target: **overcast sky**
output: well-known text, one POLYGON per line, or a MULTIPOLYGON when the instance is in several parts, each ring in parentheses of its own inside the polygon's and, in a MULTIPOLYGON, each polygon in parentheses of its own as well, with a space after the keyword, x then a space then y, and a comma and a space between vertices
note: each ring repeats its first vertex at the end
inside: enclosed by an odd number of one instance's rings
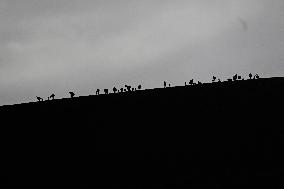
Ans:
POLYGON ((213 74, 224 80, 235 73, 246 75, 251 72, 256 73, 263 77, 284 76, 284 0, 279 0, 0 0, 0 105, 18 103, 36 100, 34 96, 41 96, 45 98, 53 92, 59 98, 68 97, 68 92, 73 91, 78 95, 87 95, 95 93, 96 88, 111 88, 115 86, 120 87, 126 84, 135 85, 142 84, 145 88, 161 87, 164 80, 170 81, 174 85, 181 85, 193 78, 205 82, 210 81, 213 74))

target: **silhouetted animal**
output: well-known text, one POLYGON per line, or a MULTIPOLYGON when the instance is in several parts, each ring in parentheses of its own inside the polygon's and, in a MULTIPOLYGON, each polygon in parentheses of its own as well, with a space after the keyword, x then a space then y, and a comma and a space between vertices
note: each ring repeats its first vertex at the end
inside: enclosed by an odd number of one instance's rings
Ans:
POLYGON ((252 73, 250 73, 249 76, 250 79, 252 79, 252 73))
POLYGON ((96 95, 99 95, 100 93, 100 89, 97 89, 96 91, 96 95))
POLYGON ((131 86, 125 85, 125 86, 127 89, 127 91, 131 91, 131 86))
POLYGON ((69 93, 72 99, 75 95, 75 93, 74 92, 69 92, 69 93))
POLYGON ((237 74, 233 76, 233 80, 236 81, 238 79, 238 75, 237 74))
POLYGON ((113 90, 114 93, 118 92, 117 91, 116 87, 114 87, 113 90))
MULTIPOLYGON (((141 90, 142 86, 140 85, 138 85, 138 90, 141 90)), ((136 91, 136 88, 135 89, 136 91)))
POLYGON ((164 88, 166 88, 166 81, 164 81, 164 88))
POLYGON ((55 96, 55 94, 51 94, 50 97, 50 99, 54 100, 55 96))
POLYGON ((104 89, 105 94, 108 94, 108 89, 104 89))
POLYGON ((213 82, 217 81, 216 80, 216 77, 214 75, 212 81, 213 82))
POLYGON ((36 96, 37 100, 39 101, 43 101, 43 98, 36 96))

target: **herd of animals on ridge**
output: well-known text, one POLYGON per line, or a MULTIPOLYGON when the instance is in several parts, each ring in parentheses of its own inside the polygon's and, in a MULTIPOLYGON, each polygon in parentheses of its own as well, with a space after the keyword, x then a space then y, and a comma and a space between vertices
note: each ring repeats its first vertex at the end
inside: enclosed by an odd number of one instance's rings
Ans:
MULTIPOLYGON (((137 88, 132 88, 131 86, 125 85, 125 88, 118 89, 115 87, 113 87, 113 93, 131 92, 138 90, 136 89, 141 90, 142 88, 141 84, 140 86, 139 84, 137 88)), ((227 79, 227 81, 231 81, 244 80, 242 77, 236 74, 236 75, 233 76, 233 79, 227 79)), ((196 83, 194 83, 194 79, 191 79, 188 83, 188 85, 185 81, 185 86, 190 85, 200 85, 203 84, 199 81, 196 83)), ((250 72, 249 77, 249 79, 259 79, 259 75, 257 74, 256 74, 253 76, 250 72)), ((47 100, 54 100, 55 98, 55 94, 51 94, 48 98, 47 100)), ((221 82, 221 80, 219 78, 218 81, 217 81, 217 77, 213 76, 212 81, 212 82, 221 82)), ((164 82, 164 88, 171 87, 171 86, 169 83, 168 86, 166 81, 164 81, 164 82)), ((69 92, 71 98, 75 97, 75 93, 73 92, 69 92)), ((36 96, 37 100, 40 101, 44 101, 44 99, 40 97, 36 96)), ((104 94, 109 94, 109 90, 108 89, 104 89, 104 94)), ((96 91, 96 95, 100 95, 100 89, 97 89, 96 91)))

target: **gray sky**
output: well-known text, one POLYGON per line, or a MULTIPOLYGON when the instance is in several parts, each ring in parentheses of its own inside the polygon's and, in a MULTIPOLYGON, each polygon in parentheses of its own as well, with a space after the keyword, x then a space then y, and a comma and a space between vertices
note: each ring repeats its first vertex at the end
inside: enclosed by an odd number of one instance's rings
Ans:
POLYGON ((0 0, 0 105, 34 101, 36 95, 45 98, 52 93, 56 94, 58 98, 68 97, 68 92, 73 91, 78 95, 87 95, 95 93, 96 88, 111 88, 115 86, 120 87, 125 84, 136 85, 141 84, 147 88, 161 87, 164 80, 170 81, 174 85, 181 85, 192 78, 205 82, 210 81, 213 74, 224 80, 235 73, 246 75, 251 72, 256 73, 263 77, 284 76, 284 0, 278 0, 0 0))

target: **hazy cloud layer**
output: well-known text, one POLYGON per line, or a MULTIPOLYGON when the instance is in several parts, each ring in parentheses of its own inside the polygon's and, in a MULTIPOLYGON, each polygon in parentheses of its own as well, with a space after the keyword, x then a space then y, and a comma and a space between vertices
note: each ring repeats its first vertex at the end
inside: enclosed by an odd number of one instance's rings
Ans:
POLYGON ((267 77, 272 76, 283 76, 284 70, 283 62, 284 56, 284 1, 280 0, 182 0, 178 1, 166 0, 145 0, 141 1, 128 0, 0 0, 0 104, 7 104, 33 100, 36 95, 46 96, 52 93, 56 93, 58 97, 66 97, 68 91, 73 90, 79 95, 93 94, 96 88, 109 88, 115 85, 119 87, 127 83, 136 85, 141 83, 149 87, 159 87, 163 80, 170 80, 173 84, 182 85, 186 79, 195 78, 208 82, 213 74, 225 79, 235 73, 244 74, 255 72, 267 77))

